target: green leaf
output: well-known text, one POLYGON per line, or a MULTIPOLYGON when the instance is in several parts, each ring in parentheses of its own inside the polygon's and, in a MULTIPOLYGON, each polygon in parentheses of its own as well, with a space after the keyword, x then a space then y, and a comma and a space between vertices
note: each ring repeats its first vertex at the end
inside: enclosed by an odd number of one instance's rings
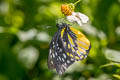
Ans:
POLYGON ((105 57, 109 60, 117 62, 120 62, 120 51, 109 49, 108 48, 105 52, 105 57))

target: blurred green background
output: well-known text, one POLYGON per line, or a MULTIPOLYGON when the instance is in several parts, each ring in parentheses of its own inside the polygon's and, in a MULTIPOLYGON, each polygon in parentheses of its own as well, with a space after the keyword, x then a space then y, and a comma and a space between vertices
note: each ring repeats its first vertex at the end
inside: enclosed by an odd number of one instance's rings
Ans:
POLYGON ((60 76, 54 71, 48 70, 47 65, 47 61, 49 46, 50 41, 54 34, 57 30, 56 25, 56 19, 62 17, 63 17, 63 15, 60 10, 61 4, 66 3, 73 3, 77 0, 0 0, 0 80, 119 80, 120 78, 120 0, 83 0, 76 6, 75 10, 76 12, 80 12, 86 14, 90 19, 88 23, 81 27, 76 26, 80 31, 84 33, 91 42, 92 46, 91 50, 88 56, 85 60, 77 62, 70 66, 64 74, 64 75, 60 76))

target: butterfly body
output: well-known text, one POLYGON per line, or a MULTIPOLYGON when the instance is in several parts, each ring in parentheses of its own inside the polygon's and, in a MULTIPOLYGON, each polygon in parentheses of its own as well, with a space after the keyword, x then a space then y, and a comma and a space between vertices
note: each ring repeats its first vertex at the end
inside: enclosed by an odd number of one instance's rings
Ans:
POLYGON ((50 46, 48 60, 48 67, 49 69, 53 69, 55 68, 58 74, 63 74, 67 68, 71 65, 76 61, 78 61, 82 60, 87 57, 88 54, 91 46, 90 41, 79 31, 75 29, 68 24, 64 23, 60 24, 57 24, 58 30, 55 34, 51 41, 50 46))

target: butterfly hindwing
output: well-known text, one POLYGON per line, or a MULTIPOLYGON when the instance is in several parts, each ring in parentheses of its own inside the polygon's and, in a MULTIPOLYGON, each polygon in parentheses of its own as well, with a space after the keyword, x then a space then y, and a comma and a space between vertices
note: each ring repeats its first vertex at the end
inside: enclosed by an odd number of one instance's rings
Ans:
POLYGON ((71 58, 68 56, 67 55, 64 47, 63 42, 60 36, 58 42, 58 43, 60 46, 59 47, 61 48, 57 50, 59 51, 58 54, 56 61, 57 59, 56 70, 59 74, 63 74, 65 71, 74 61, 70 61, 71 58))
POLYGON ((49 52, 47 64, 48 64, 48 68, 50 69, 54 69, 55 67, 54 62, 53 64, 53 60, 55 49, 55 44, 57 37, 58 39, 58 34, 60 33, 56 32, 50 43, 50 47, 49 52))
POLYGON ((50 47, 48 59, 48 67, 49 69, 53 69, 56 68, 56 70, 59 74, 63 74, 65 71, 74 61, 69 61, 71 58, 68 56, 67 55, 65 52, 65 51, 62 40, 60 36, 60 35, 59 31, 58 33, 56 33, 52 40, 50 44, 50 47))

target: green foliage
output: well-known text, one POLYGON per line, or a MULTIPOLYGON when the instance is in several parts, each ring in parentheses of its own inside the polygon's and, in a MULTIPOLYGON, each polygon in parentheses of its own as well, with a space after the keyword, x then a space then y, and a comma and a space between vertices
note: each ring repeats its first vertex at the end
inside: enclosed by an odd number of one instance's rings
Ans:
POLYGON ((85 60, 78 62, 69 67, 65 74, 61 76, 55 73, 55 71, 48 70, 47 65, 47 60, 49 47, 49 43, 52 37, 57 30, 56 25, 56 19, 62 17, 64 17, 63 16, 60 10, 61 4, 65 3, 69 3, 71 2, 73 3, 77 0, 0 0, 0 80, 109 80, 116 80, 120 79, 120 61, 119 57, 120 53, 120 0, 81 0, 81 2, 76 5, 75 11, 85 13, 90 19, 89 23, 84 25, 83 27, 79 27, 75 25, 75 27, 81 30, 88 38, 91 42, 92 46, 91 50, 88 56, 85 60))

